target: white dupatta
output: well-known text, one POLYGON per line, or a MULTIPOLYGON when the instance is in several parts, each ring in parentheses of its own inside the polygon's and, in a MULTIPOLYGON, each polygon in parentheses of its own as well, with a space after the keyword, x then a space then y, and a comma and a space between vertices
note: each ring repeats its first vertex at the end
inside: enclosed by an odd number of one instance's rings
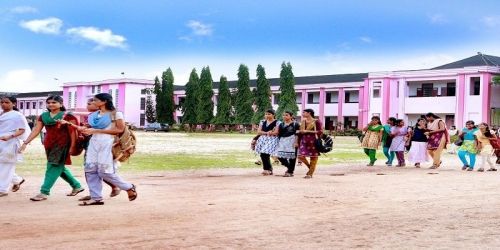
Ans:
POLYGON ((25 117, 17 111, 13 111, 5 112, 0 113, 0 136, 9 136, 13 134, 20 129, 25 129, 24 133, 15 139, 11 139, 6 141, 0 140, 0 163, 14 163, 20 160, 18 153, 18 149, 20 145, 20 140, 26 140, 29 135, 31 131, 25 117))

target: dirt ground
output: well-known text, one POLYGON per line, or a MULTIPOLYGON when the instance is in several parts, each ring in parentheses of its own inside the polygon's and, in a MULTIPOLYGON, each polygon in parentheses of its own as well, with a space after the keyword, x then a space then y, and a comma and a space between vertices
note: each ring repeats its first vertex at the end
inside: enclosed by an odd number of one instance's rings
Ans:
MULTIPOLYGON (((126 173, 124 177, 137 185, 139 196, 136 201, 128 202, 125 192, 114 198, 106 198, 104 206, 78 207, 77 197, 65 197, 69 187, 59 179, 48 201, 35 203, 27 199, 36 194, 43 176, 24 176, 27 181, 19 192, 0 198, 0 224, 1 232, 0 249, 105 249, 141 248, 146 249, 309 249, 371 248, 414 249, 420 248, 455 249, 491 249, 500 247, 500 198, 500 172, 464 172, 448 165, 456 165, 455 157, 447 157, 443 168, 433 171, 428 169, 351 166, 321 166, 313 179, 307 180, 302 178, 306 171, 304 167, 298 167, 295 177, 259 176, 260 169, 232 169, 162 172, 134 174, 126 173)), ((275 173, 281 174, 285 168, 276 165, 275 173)), ((81 169, 73 168, 83 182, 81 169)))

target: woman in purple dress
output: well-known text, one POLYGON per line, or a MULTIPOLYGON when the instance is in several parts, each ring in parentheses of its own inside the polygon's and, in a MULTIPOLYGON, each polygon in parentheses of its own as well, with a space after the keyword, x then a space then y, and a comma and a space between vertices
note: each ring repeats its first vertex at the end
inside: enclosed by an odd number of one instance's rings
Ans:
POLYGON ((320 154, 315 145, 315 140, 321 136, 323 132, 322 125, 318 119, 314 119, 314 111, 311 109, 305 109, 302 113, 302 119, 299 132, 299 155, 298 159, 306 165, 309 169, 309 170, 304 178, 308 179, 312 178, 312 176, 316 168, 317 161, 320 154), (309 162, 306 157, 310 158, 309 162))

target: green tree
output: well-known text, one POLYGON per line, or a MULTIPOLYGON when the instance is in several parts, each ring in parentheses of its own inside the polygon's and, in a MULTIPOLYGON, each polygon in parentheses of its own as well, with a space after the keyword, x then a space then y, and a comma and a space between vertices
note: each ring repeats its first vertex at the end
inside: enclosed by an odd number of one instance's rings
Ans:
POLYGON ((284 111, 290 111, 295 114, 297 113, 299 109, 296 103, 295 82, 291 64, 283 62, 281 66, 280 79, 280 87, 279 106, 276 113, 276 117, 281 117, 284 111))
POLYGON ((146 98, 146 104, 145 102, 146 107, 144 108, 146 108, 145 112, 146 120, 148 123, 152 123, 156 122, 156 114, 155 110, 153 106, 152 98, 149 94, 146 98))
POLYGON ((173 86, 174 79, 173 74, 171 68, 169 68, 163 72, 162 77, 162 92, 163 98, 162 96, 163 105, 162 109, 163 113, 160 117, 159 122, 164 123, 170 124, 170 125, 175 123, 174 116, 175 107, 174 96, 173 97, 174 91, 174 84, 173 86))
POLYGON ((254 111, 252 107, 253 101, 252 93, 249 86, 249 71, 247 66, 241 63, 238 70, 238 77, 236 98, 235 109, 235 124, 247 125, 251 124, 254 111))
POLYGON ((227 81, 227 79, 225 76, 221 76, 220 79, 218 94, 217 112, 214 123, 218 125, 227 125, 231 124, 232 107, 231 106, 231 95, 227 81))
POLYGON ((161 84, 158 78, 158 76, 156 76, 155 79, 154 91, 155 97, 156 115, 156 119, 157 121, 160 120, 160 116, 163 112, 164 114, 164 106, 162 105, 164 101, 163 100, 164 95, 163 94, 161 84))
POLYGON ((271 90, 269 82, 266 77, 265 68, 259 64, 257 67, 257 83, 255 97, 256 112, 253 114, 252 123, 254 124, 258 124, 260 120, 264 118, 265 111, 272 108, 271 101, 271 90))
POLYGON ((493 82, 493 84, 498 85, 500 85, 500 76, 494 76, 492 80, 493 82))
POLYGON ((202 69, 200 76, 197 103, 198 101, 197 110, 197 123, 206 125, 211 123, 213 118, 213 112, 214 104, 212 99, 213 97, 213 82, 210 71, 208 66, 202 69))
POLYGON ((186 97, 182 107, 183 115, 182 123, 192 125, 197 124, 197 107, 198 103, 197 98, 198 100, 199 77, 195 68, 191 72, 189 80, 186 86, 186 97))

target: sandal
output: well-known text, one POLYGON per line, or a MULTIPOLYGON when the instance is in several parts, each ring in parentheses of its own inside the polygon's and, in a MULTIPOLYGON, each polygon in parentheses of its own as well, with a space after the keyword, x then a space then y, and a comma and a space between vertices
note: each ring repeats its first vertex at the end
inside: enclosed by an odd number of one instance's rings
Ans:
POLYGON ((37 194, 36 196, 30 198, 31 201, 41 201, 46 200, 48 196, 44 194, 40 193, 41 194, 37 194))
POLYGON ((128 190, 127 189, 128 197, 129 201, 132 201, 136 199, 138 194, 137 195, 136 186, 133 184, 132 183, 132 188, 128 190))
POLYGON ((20 188, 20 187, 25 181, 25 179, 22 179, 20 183, 16 184, 13 184, 11 191, 13 192, 17 192, 20 188))
POLYGON ((85 206, 100 205, 104 205, 104 202, 100 200, 99 201, 95 200, 92 200, 88 201, 84 201, 81 203, 77 205, 81 206, 85 206))
POLYGON ((484 172, 484 168, 480 168, 476 171, 480 172, 484 172))
POLYGON ((91 196, 89 195, 87 196, 85 196, 77 200, 80 201, 87 201, 91 200, 91 196))
POLYGON ((80 193, 84 191, 86 189, 82 188, 76 188, 72 189, 71 193, 68 193, 67 196, 75 196, 80 193))
POLYGON ((491 168, 486 171, 497 171, 497 169, 495 168, 491 168))
POLYGON ((311 175, 307 175, 303 178, 307 179, 311 179, 313 177, 311 175))
POLYGON ((121 191, 121 189, 117 188, 113 188, 110 194, 110 197, 114 197, 119 195, 121 191))
POLYGON ((288 172, 284 174, 283 177, 293 177, 294 175, 290 173, 288 173, 288 172))

